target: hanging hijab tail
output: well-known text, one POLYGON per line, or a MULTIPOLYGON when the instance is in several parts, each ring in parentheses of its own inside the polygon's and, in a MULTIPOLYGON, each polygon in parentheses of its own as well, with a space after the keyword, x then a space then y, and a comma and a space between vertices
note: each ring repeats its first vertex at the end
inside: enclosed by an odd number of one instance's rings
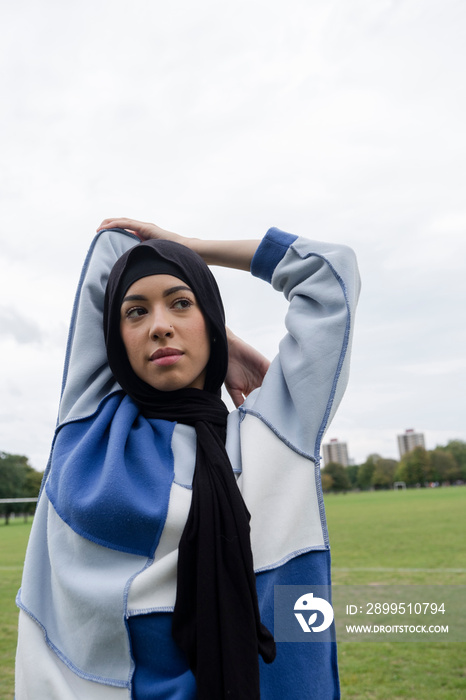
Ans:
POLYGON ((110 275, 105 302, 104 329, 109 363, 116 379, 146 417, 174 421, 193 426, 196 430, 197 447, 191 507, 179 545, 176 601, 173 615, 172 634, 177 644, 186 654, 190 668, 195 676, 199 700, 256 700, 260 697, 258 654, 269 664, 275 657, 275 644, 272 636, 260 620, 250 540, 249 514, 237 485, 225 447, 227 409, 220 397, 221 386, 226 375, 228 355, 223 306, 216 282, 208 267, 198 255, 184 246, 168 241, 145 241, 129 251, 118 260, 110 275), (211 335, 211 351, 204 390, 184 389, 171 392, 158 392, 137 377, 130 366, 120 334, 120 308, 125 292, 136 280, 154 274, 172 274, 187 283, 194 293, 206 319, 211 335))

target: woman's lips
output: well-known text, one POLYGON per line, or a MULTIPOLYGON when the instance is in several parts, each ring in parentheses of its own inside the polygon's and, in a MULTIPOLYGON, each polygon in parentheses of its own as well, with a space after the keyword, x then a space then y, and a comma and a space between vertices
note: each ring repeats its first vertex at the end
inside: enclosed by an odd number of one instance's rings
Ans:
POLYGON ((172 348, 164 348, 158 350, 152 354, 150 360, 158 366, 168 366, 174 364, 182 357, 183 353, 182 351, 172 348))

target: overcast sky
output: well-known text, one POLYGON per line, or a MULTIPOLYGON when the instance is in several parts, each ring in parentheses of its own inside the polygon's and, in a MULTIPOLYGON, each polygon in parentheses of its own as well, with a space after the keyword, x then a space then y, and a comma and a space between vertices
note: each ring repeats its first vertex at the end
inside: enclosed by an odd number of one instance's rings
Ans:
MULTIPOLYGON (((397 458, 396 435, 409 427, 424 432, 429 450, 455 437, 465 440, 466 202, 466 3, 462 0, 202 0, 157 1, 83 0, 77 2, 17 0, 3 3, 0 12, 0 240, 0 450, 28 455, 34 468, 44 469, 55 424, 68 322, 81 265, 98 223, 108 216, 127 216, 150 221, 183 234, 210 238, 261 237, 271 225, 310 238, 346 243, 357 251, 364 285, 357 319, 350 386, 327 436, 347 441, 351 457, 359 464, 372 452, 397 458)), ((281 335, 285 305, 268 286, 240 271, 217 271, 231 327, 272 358, 281 335)))

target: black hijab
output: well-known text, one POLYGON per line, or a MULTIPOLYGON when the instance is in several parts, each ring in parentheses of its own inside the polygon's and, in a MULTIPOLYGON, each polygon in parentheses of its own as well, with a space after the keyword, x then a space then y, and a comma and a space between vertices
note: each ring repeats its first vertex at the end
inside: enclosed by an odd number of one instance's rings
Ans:
POLYGON ((109 364, 115 378, 147 418, 159 418, 195 426, 197 438, 196 458, 191 508, 179 545, 176 600, 171 633, 179 647, 186 653, 189 665, 195 676, 200 700, 256 700, 260 697, 258 652, 268 664, 275 658, 275 645, 271 634, 260 621, 250 540, 249 514, 239 491, 225 447, 227 409, 219 396, 228 366, 228 352, 223 305, 215 279, 201 257, 184 246, 165 240, 144 241, 131 249, 118 260, 110 274, 105 300, 104 329, 109 364), (211 343, 204 390, 182 389, 170 392, 158 391, 137 377, 130 365, 120 333, 120 309, 126 291, 137 279, 154 274, 170 274, 185 282, 192 290, 207 322, 211 343))

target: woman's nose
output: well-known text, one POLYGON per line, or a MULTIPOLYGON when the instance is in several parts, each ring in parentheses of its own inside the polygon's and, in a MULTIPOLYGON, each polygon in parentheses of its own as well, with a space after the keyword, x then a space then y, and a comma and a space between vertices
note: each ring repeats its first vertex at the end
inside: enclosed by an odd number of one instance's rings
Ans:
POLYGON ((173 327, 167 314, 160 310, 155 312, 154 313, 150 329, 150 334, 152 338, 172 337, 174 332, 173 327))

